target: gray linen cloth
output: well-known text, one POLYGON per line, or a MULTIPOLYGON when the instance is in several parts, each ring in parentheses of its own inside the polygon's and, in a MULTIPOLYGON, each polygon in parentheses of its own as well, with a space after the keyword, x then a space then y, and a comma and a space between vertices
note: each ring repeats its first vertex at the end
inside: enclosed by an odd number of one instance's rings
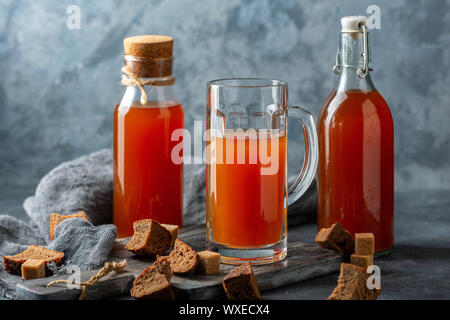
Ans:
POLYGON ((112 156, 111 151, 106 149, 71 161, 63 163, 51 171, 40 181, 34 196, 27 198, 24 203, 24 208, 30 218, 28 224, 6 215, 0 215, 0 295, 9 298, 14 298, 16 284, 21 280, 20 276, 10 274, 5 271, 3 265, 3 256, 17 254, 33 244, 42 246, 65 253, 64 265, 54 272, 62 274, 68 265, 76 265, 82 270, 87 270, 99 268, 104 264, 113 246, 116 235, 116 226, 109 224, 112 220, 112 156), (50 242, 49 235, 49 222, 51 213, 71 214, 83 209, 88 215, 90 222, 80 219, 66 219, 56 228, 54 241, 50 242))
MULTIPOLYGON (((6 215, 0 215, 0 291, 0 296, 13 298, 16 284, 22 279, 18 276, 4 272, 2 256, 16 254, 24 250, 31 244, 40 245, 65 253, 65 263, 57 272, 63 272, 68 265, 77 265, 82 271, 101 267, 106 260, 113 245, 116 234, 116 229, 112 222, 113 157, 111 150, 104 149, 61 164, 52 170, 42 178, 36 189, 35 195, 26 199, 23 206, 30 219, 28 224, 6 215), (81 210, 86 211, 90 222, 79 219, 69 219, 64 221, 56 228, 54 241, 50 243, 49 234, 49 222, 51 213, 71 214, 81 210)), ((206 166, 202 164, 185 164, 184 168, 183 225, 205 225, 206 187, 206 166)), ((288 208, 289 225, 308 222, 315 218, 316 208, 316 184, 314 183, 302 197, 288 208)))

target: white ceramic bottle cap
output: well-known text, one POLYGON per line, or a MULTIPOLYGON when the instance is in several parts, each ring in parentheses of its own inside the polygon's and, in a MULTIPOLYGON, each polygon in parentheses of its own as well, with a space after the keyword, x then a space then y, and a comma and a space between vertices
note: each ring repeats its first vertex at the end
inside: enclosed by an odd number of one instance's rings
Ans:
POLYGON ((341 18, 341 23, 342 27, 341 32, 359 32, 360 30, 359 26, 362 24, 362 25, 366 25, 367 21, 367 17, 365 16, 348 16, 341 18))

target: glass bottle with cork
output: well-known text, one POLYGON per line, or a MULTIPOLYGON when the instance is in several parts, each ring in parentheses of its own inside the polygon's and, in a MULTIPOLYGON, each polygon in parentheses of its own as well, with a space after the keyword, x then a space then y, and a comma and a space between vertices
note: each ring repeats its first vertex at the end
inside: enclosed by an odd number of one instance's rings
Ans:
POLYGON ((318 186, 318 228, 328 227, 339 221, 351 234, 369 232, 375 235, 375 249, 378 254, 388 253, 393 246, 394 236, 393 226, 394 196, 394 132, 392 115, 386 102, 374 86, 371 78, 369 36, 366 16, 341 18, 342 27, 336 64, 334 70, 339 76, 337 86, 323 104, 318 121, 319 159, 317 176, 318 186))
MULTIPOLYGON (((125 64, 122 70, 122 83, 126 89, 121 101, 114 109, 114 181, 113 220, 118 230, 118 237, 125 237, 133 234, 133 222, 145 218, 151 218, 163 223, 182 226, 183 184, 183 162, 172 158, 172 150, 176 145, 180 146, 180 141, 171 141, 172 134, 175 130, 184 128, 184 111, 173 90, 175 79, 172 75, 173 53, 173 38, 168 36, 144 35, 124 38, 125 64)), ((177 154, 180 159, 183 155, 182 146, 177 154)))

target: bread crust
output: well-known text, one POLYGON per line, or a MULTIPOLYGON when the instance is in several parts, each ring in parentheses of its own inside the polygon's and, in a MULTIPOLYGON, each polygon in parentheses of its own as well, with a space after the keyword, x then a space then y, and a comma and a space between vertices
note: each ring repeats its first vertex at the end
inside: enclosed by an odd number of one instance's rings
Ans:
POLYGON ((49 232, 50 240, 53 241, 54 239, 54 233, 57 226, 64 220, 72 218, 78 218, 83 219, 87 221, 89 221, 88 217, 84 211, 80 211, 76 213, 71 215, 63 215, 55 213, 52 213, 50 219, 49 228, 49 232))
POLYGON ((373 233, 356 233, 355 236, 355 254, 360 255, 374 255, 375 251, 375 241, 373 233))
POLYGON ((197 271, 198 273, 207 275, 220 273, 220 255, 219 253, 207 250, 203 250, 205 251, 198 252, 199 258, 199 263, 197 267, 197 271))
POLYGON ((174 273, 182 274, 189 273, 195 270, 199 263, 200 258, 197 252, 184 242, 178 239, 175 240, 174 248, 171 252, 168 260, 172 269, 174 273))
POLYGON ((170 249, 172 236, 170 232, 156 221, 151 219, 144 219, 133 222, 134 233, 130 241, 125 246, 126 249, 133 252, 138 255, 163 255, 166 251, 170 249))
POLYGON ((178 225, 166 224, 161 224, 161 226, 162 226, 168 230, 171 234, 171 248, 174 244, 175 242, 175 238, 176 240, 178 236, 178 232, 179 228, 178 225))
POLYGON ((364 269, 365 271, 369 266, 373 265, 374 260, 373 255, 362 255, 352 254, 350 257, 350 263, 354 265, 358 266, 364 269))
POLYGON ((170 268, 167 257, 158 257, 156 261, 150 266, 144 269, 138 277, 134 280, 133 285, 130 291, 131 296, 137 299, 150 300, 172 300, 176 298, 170 285, 170 280, 173 273, 170 268))
POLYGON ((26 261, 30 259, 34 259, 43 260, 46 264, 46 277, 54 274, 48 266, 48 263, 52 262, 59 266, 63 263, 64 257, 64 253, 52 250, 34 245, 30 245, 25 251, 12 256, 3 256, 4 266, 6 271, 12 274, 22 275, 21 268, 22 264, 26 261))
POLYGON ((337 222, 328 228, 322 228, 318 233, 315 238, 315 242, 320 246, 324 248, 336 250, 344 254, 347 258, 354 252, 355 244, 353 238, 349 232, 338 222, 337 222))
POLYGON ((367 288, 367 282, 368 276, 363 268, 351 264, 343 263, 341 265, 340 274, 338 279, 338 283, 336 287, 328 298, 327 300, 376 300, 380 293, 381 293, 381 289, 371 289, 367 288))
POLYGON ((252 267, 250 262, 249 262, 231 270, 224 278, 222 282, 223 287, 228 299, 231 300, 261 300, 261 295, 258 287, 256 278, 253 272, 252 267))
POLYGON ((32 259, 28 259, 22 264, 21 268, 22 278, 25 280, 29 280, 34 279, 41 278, 45 277, 45 262, 44 260, 32 259))

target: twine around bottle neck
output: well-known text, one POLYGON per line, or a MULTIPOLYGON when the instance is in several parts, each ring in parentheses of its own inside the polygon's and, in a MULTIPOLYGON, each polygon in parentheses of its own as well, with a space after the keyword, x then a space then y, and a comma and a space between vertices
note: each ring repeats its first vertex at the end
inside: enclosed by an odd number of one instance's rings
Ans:
POLYGON ((126 65, 121 68, 122 74, 121 84, 125 86, 136 86, 140 89, 141 93, 140 102, 144 106, 147 102, 147 94, 144 87, 145 85, 156 86, 164 86, 173 85, 175 82, 175 77, 171 76, 164 77, 160 77, 149 80, 144 80, 136 76, 131 70, 129 66, 126 65))

